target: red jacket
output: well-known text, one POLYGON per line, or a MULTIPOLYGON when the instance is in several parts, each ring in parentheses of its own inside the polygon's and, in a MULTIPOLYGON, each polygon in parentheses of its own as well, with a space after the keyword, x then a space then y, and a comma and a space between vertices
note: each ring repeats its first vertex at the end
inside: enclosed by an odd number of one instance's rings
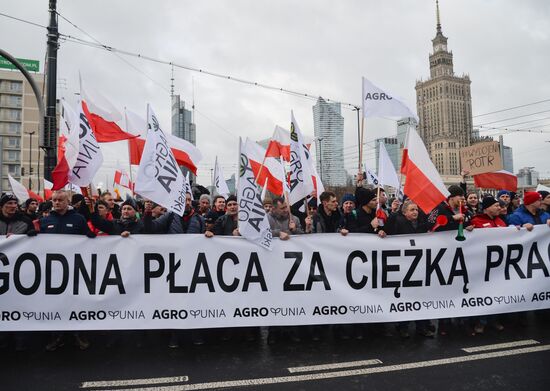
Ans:
POLYGON ((486 214, 479 214, 475 216, 474 216, 472 220, 472 224, 473 224, 475 228, 486 228, 503 227, 507 227, 507 224, 498 216, 493 219, 491 218, 486 214))

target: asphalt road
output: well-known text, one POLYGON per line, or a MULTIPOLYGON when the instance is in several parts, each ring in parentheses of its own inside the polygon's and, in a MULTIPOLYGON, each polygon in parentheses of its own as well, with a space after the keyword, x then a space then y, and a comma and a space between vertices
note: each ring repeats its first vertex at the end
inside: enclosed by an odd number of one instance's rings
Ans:
POLYGON ((550 311, 528 314, 527 326, 521 326, 510 319, 505 321, 506 328, 501 332, 488 328, 483 335, 469 336, 459 327, 455 327, 450 335, 431 339, 414 335, 414 324, 410 328, 412 337, 404 339, 397 335, 385 337, 375 330, 368 330, 364 340, 341 340, 334 337, 331 329, 324 329, 321 341, 314 342, 306 338, 300 342, 280 341, 272 346, 267 344, 267 330, 263 329, 258 340, 250 343, 235 339, 221 342, 212 335, 206 345, 196 346, 185 340, 178 349, 167 348, 168 336, 166 332, 155 331, 147 334, 141 347, 136 346, 139 335, 134 332, 120 332, 114 346, 107 347, 112 335, 102 332, 88 333, 92 346, 83 352, 73 345, 71 335, 67 336, 66 345, 54 352, 45 352, 44 347, 48 335, 34 333, 30 338, 27 351, 15 352, 12 345, 0 350, 0 391, 19 390, 141 390, 164 391, 218 389, 241 390, 438 390, 452 391, 457 390, 550 390, 550 311))

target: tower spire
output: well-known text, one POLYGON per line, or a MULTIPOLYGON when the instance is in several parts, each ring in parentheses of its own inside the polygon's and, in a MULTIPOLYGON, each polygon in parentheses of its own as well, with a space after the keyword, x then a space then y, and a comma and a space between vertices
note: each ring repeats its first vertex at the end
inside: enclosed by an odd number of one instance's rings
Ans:
POLYGON ((439 6, 439 2, 440 1, 436 0, 436 9, 437 31, 439 33, 441 33, 441 28, 440 15, 439 6))

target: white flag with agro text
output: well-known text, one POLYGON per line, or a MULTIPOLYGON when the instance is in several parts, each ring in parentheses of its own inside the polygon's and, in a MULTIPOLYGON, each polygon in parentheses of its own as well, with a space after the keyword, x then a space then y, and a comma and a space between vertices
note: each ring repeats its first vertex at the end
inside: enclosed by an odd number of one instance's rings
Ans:
POLYGON ((183 217, 185 211, 186 191, 186 185, 185 178, 178 165, 173 153, 170 148, 165 133, 161 128, 157 117, 153 111, 150 105, 147 106, 148 129, 147 136, 141 160, 139 165, 137 178, 135 186, 135 192, 151 200, 183 217))

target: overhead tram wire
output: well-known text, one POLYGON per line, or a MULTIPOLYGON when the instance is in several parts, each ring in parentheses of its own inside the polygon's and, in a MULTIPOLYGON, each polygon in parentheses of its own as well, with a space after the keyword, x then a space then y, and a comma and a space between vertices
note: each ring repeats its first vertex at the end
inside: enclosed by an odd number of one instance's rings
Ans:
MULTIPOLYGON (((124 50, 103 44, 91 42, 80 38, 65 34, 59 34, 66 42, 70 42, 125 55, 142 59, 164 65, 168 65, 187 70, 193 72, 200 73, 219 78, 262 88, 287 94, 298 97, 316 101, 320 95, 305 93, 284 88, 272 86, 264 83, 251 81, 249 80, 202 69, 175 63, 170 61, 166 61, 145 55, 124 50)), ((324 98, 325 101, 335 103, 339 103, 347 109, 354 110, 360 106, 350 103, 337 101, 329 98, 324 98)))
POLYGON ((46 29, 47 29, 47 26, 43 25, 27 20, 19 18, 9 15, 0 12, 0 16, 3 16, 7 18, 22 22, 27 24, 32 25, 36 27, 40 27, 46 29))
POLYGON ((516 109, 530 106, 546 102, 550 102, 550 99, 546 99, 544 100, 538 101, 525 104, 517 106, 507 108, 494 111, 486 113, 474 115, 472 118, 475 118, 489 115, 499 113, 516 109))
MULTIPOLYGON (((167 92, 170 92, 169 89, 154 79, 149 75, 143 71, 115 52, 112 52, 114 55, 126 64, 150 80, 158 86, 167 92)), ((55 13, 64 20, 75 28, 83 33, 94 41, 99 45, 105 46, 102 43, 90 34, 75 24, 67 18, 58 12, 55 13)), ((60 34, 60 36, 62 35, 64 34, 60 34)))
POLYGON ((477 124, 472 125, 475 127, 492 124, 504 122, 515 119, 527 117, 544 113, 546 113, 550 112, 550 110, 546 110, 537 112, 534 113, 521 115, 493 121, 477 124))

